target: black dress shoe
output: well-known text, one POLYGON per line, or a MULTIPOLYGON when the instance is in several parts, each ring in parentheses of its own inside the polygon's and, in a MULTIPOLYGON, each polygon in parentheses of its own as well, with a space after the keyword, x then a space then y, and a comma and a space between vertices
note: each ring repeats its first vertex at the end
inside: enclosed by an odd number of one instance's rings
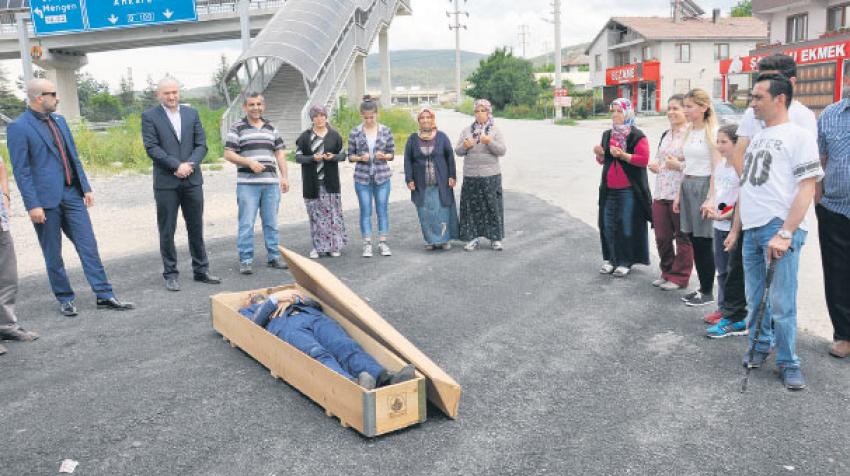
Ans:
POLYGON ((179 282, 177 278, 167 278, 165 284, 166 289, 173 292, 180 291, 180 286, 179 282))
POLYGON ((20 327, 16 327, 18 328, 12 329, 0 330, 0 340, 8 340, 15 341, 30 342, 38 339, 40 335, 34 332, 28 331, 20 327))
POLYGON ((72 317, 77 316, 78 313, 73 301, 60 302, 60 312, 63 316, 68 317, 72 317))
POLYGON ((205 273, 207 274, 194 274, 194 281, 201 282, 207 284, 221 284, 221 278, 205 273))
POLYGON ((129 302, 122 302, 114 297, 106 299, 102 299, 98 298, 96 303, 98 309, 107 309, 119 311, 130 310, 135 308, 134 304, 129 302))

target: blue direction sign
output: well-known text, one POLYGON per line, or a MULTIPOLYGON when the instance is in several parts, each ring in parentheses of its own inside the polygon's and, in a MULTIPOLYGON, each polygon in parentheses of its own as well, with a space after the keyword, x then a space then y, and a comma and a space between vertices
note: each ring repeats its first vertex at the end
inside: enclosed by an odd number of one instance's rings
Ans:
POLYGON ((134 27, 176 22, 197 21, 195 0, 30 0, 31 13, 36 34, 40 36, 107 29, 134 27))
POLYGON ((195 0, 85 0, 89 26, 91 30, 140 26, 165 23, 197 20, 195 0))
POLYGON ((37 35, 47 35, 52 34, 85 31, 87 28, 82 0, 32 0, 30 3, 32 20, 35 31, 37 35))

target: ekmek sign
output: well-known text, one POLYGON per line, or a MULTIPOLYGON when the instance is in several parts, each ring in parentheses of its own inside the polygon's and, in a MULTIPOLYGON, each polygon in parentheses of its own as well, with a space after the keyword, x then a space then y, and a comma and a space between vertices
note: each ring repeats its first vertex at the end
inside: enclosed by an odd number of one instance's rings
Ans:
POLYGON ((31 0, 30 5, 33 24, 38 36, 50 35, 118 28, 134 27, 197 20, 195 0, 31 0))

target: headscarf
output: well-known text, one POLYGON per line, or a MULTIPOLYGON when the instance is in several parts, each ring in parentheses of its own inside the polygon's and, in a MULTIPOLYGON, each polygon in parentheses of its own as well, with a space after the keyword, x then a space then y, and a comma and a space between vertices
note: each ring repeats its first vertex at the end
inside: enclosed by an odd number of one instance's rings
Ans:
POLYGON ((631 132, 631 128, 635 123, 635 113, 630 100, 626 98, 619 98, 611 102, 611 109, 618 107, 622 110, 624 117, 624 123, 620 125, 618 124, 612 124, 612 139, 617 143, 619 147, 625 150, 627 138, 631 132))
POLYGON ((315 104, 310 107, 309 112, 309 116, 312 121, 317 115, 323 115, 327 118, 329 116, 327 108, 319 104, 315 104))
POLYGON ((434 127, 429 131, 423 131, 420 126, 419 134, 420 138, 427 140, 433 139, 435 137, 437 129, 436 124, 436 116, 435 111, 428 106, 423 106, 417 114, 417 124, 423 114, 428 113, 434 118, 434 127))
POLYGON ((494 123, 492 112, 492 104, 486 99, 479 99, 474 102, 473 110, 477 110, 479 108, 484 108, 488 114, 488 119, 483 125, 476 120, 475 119, 471 127, 472 133, 472 137, 477 143, 482 135, 488 135, 494 123))

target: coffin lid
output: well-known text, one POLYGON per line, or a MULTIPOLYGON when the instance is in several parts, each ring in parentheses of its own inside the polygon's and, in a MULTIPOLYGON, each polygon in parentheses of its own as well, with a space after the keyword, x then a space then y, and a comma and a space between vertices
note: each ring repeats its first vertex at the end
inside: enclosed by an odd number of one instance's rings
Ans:
POLYGON ((448 416, 452 418, 457 418, 461 389, 459 384, 385 320, 352 290, 322 265, 280 246, 281 253, 289 265, 289 269, 298 284, 331 306, 352 323, 415 366, 427 379, 428 399, 448 416))

